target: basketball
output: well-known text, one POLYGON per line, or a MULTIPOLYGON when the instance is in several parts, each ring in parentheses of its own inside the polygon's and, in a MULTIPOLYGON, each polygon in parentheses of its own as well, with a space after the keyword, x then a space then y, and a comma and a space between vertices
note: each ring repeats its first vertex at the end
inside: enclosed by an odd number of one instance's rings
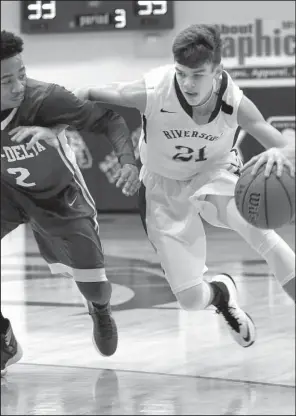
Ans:
POLYGON ((284 167, 281 177, 276 177, 276 166, 274 166, 270 175, 267 179, 264 175, 266 164, 263 164, 254 177, 251 173, 253 166, 248 167, 243 173, 236 184, 235 193, 235 200, 237 208, 244 219, 249 223, 258 228, 265 229, 273 229, 281 227, 286 224, 290 223, 295 214, 295 179, 291 176, 287 167, 284 167))

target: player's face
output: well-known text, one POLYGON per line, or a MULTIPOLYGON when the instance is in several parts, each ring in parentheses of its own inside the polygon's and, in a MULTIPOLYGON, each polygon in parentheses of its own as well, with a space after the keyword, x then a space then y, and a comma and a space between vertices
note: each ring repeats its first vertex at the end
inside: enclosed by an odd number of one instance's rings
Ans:
POLYGON ((1 60, 1 110, 12 108, 19 107, 24 97, 25 90, 26 84, 26 73, 22 58, 20 54, 7 59, 1 60))
POLYGON ((176 75, 178 83, 183 94, 186 100, 191 106, 195 106, 203 104, 207 100, 211 93, 213 88, 214 78, 218 77, 221 71, 220 66, 216 67, 209 63, 206 63, 201 66, 197 68, 191 68, 187 67, 175 62, 176 75))

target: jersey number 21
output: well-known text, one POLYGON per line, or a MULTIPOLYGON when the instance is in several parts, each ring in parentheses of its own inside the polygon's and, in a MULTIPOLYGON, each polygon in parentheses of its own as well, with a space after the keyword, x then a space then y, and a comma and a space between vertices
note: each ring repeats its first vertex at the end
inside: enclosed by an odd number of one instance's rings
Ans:
MULTIPOLYGON (((181 145, 175 146, 175 148, 180 151, 173 156, 173 160, 187 162, 193 159, 194 155, 193 156, 194 151, 192 148, 185 146, 179 146, 181 145)), ((206 146, 202 147, 204 148, 199 149, 198 154, 198 158, 195 159, 195 163, 196 162, 206 161, 207 159, 205 156, 205 152, 206 146)))

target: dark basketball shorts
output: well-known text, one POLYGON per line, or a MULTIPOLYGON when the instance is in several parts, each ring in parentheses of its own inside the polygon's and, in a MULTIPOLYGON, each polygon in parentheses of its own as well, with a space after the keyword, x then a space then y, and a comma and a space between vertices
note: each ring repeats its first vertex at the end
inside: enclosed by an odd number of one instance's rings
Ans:
POLYGON ((53 274, 70 274, 77 281, 102 281, 106 280, 103 251, 99 235, 99 226, 97 220, 97 214, 94 202, 83 180, 73 178, 72 182, 62 191, 52 198, 40 199, 12 187, 1 179, 1 239, 22 224, 30 224, 41 254, 48 264, 53 274))

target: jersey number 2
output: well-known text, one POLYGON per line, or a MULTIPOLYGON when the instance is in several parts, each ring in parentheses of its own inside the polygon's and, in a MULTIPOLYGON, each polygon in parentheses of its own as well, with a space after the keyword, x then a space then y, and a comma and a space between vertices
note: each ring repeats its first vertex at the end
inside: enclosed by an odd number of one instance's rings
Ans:
MULTIPOLYGON (((178 150, 182 150, 181 152, 177 153, 173 156, 173 160, 178 160, 186 162, 190 161, 193 157, 192 153, 195 151, 192 148, 184 146, 176 146, 174 147, 178 150)), ((205 156, 205 150, 206 146, 202 147, 204 148, 199 149, 198 154, 198 158, 195 159, 195 162, 206 161, 207 159, 205 156)))
POLYGON ((24 187, 31 187, 36 185, 36 183, 34 182, 29 183, 24 181, 30 176, 30 172, 25 168, 11 168, 7 169, 7 171, 9 174, 16 175, 18 174, 17 178, 16 176, 16 181, 17 185, 24 187))

